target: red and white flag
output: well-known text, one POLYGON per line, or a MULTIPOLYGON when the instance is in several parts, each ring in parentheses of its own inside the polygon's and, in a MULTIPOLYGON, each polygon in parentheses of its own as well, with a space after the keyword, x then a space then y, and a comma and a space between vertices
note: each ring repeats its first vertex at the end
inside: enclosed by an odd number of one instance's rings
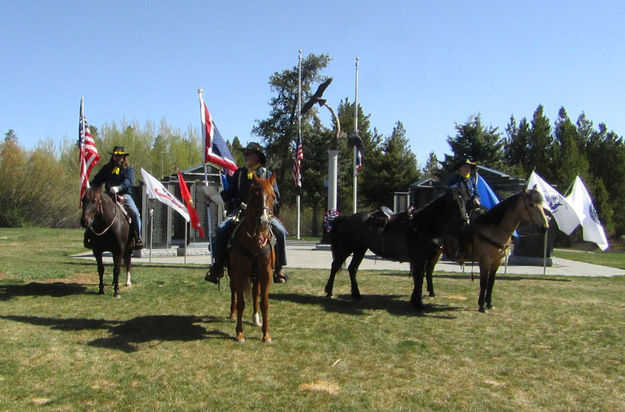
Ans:
POLYGON ((141 173, 146 189, 146 194, 149 199, 154 199, 170 207, 178 213, 188 222, 190 219, 188 211, 185 205, 166 189, 163 184, 142 168, 141 169, 141 173))
POLYGON ((80 169, 80 198, 82 199, 85 189, 89 187, 89 177, 93 168, 98 161, 100 157, 88 126, 84 113, 84 98, 81 98, 80 108, 79 131, 79 140, 78 138, 80 169))

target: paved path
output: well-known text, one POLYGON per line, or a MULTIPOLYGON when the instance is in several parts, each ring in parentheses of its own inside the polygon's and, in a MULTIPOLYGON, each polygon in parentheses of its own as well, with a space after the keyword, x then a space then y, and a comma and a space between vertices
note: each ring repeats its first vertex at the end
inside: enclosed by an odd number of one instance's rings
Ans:
MULTIPOLYGON (((625 276, 625 270, 564 259, 553 258, 554 263, 552 267, 547 267, 545 273, 542 266, 502 265, 497 274, 552 275, 606 277, 619 276, 625 276)), ((326 248, 320 248, 313 242, 287 241, 288 268, 300 268, 329 270, 332 260, 330 251, 326 248)), ((204 244, 199 247, 192 247, 188 248, 187 256, 177 256, 177 249, 173 248, 166 250, 161 249, 152 251, 152 257, 148 249, 143 249, 141 257, 134 257, 132 263, 172 264, 198 264, 209 267, 210 257, 204 244)), ((360 267, 361 270, 409 271, 409 264, 391 261, 378 258, 369 252, 365 257, 360 267)), ((463 267, 459 264, 447 261, 441 261, 436 265, 435 272, 463 272, 463 267)), ((77 258, 94 260, 90 251, 73 256, 77 258)), ((111 263, 112 259, 108 253, 104 259, 105 263, 111 263)), ((471 273, 471 265, 464 266, 464 272, 471 273)), ((476 264, 474 273, 479 274, 479 269, 476 264)))

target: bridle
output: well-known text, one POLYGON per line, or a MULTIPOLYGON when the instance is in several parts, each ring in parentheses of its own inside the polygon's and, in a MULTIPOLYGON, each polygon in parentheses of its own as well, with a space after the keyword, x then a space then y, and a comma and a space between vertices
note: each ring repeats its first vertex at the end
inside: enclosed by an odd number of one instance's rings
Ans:
MULTIPOLYGON (((105 234, 113 225, 117 219, 118 211, 118 206, 114 203, 115 212, 113 217, 110 223, 105 229, 98 233, 92 228, 93 218, 91 219, 87 228, 89 230, 96 236, 101 236, 105 234)), ((94 218, 98 214, 103 216, 103 208, 102 203, 103 205, 102 196, 100 192, 95 196, 94 201, 96 204, 96 213, 94 214, 94 218)))

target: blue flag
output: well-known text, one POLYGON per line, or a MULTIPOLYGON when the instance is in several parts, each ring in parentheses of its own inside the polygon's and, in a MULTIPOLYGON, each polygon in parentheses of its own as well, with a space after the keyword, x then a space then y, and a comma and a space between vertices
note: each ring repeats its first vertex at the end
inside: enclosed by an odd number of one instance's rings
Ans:
POLYGON ((477 177, 477 191, 480 198, 480 202, 485 208, 490 209, 494 206, 499 203, 499 200, 491 188, 483 178, 478 174, 477 177))

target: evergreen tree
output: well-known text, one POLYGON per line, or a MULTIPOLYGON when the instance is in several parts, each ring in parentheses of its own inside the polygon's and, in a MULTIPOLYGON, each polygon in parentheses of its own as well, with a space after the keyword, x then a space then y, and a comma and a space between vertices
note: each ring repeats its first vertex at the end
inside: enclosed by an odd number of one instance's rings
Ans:
POLYGON ((553 182, 556 173, 553 173, 552 165, 553 155, 552 147, 553 145, 553 140, 551 133, 550 121, 544 114, 544 108, 540 104, 534 113, 531 125, 528 142, 527 153, 527 163, 525 167, 526 171, 536 170, 540 175, 548 181, 553 182))
POLYGON ((504 149, 504 158, 507 166, 507 170, 518 176, 527 177, 532 170, 528 170, 527 153, 527 149, 529 144, 530 126, 525 116, 517 125, 514 116, 511 117, 506 129, 507 140, 504 149))
POLYGON ((556 171, 555 178, 552 183, 559 187, 565 187, 573 181, 577 175, 585 176, 588 171, 588 163, 584 154, 582 141, 580 141, 576 126, 572 123, 563 106, 559 111, 558 119, 555 124, 554 133, 555 137, 554 144, 552 169, 556 171))
POLYGON ((440 174, 441 169, 440 162, 434 152, 430 152, 428 159, 425 165, 422 170, 422 177, 425 178, 437 179, 440 174))
POLYGON ((365 189, 363 195, 370 207, 393 205, 393 192, 405 192, 409 186, 420 178, 416 155, 411 151, 405 129, 402 123, 398 120, 390 136, 380 145, 382 156, 374 156, 366 168, 372 171, 366 174, 366 184, 362 184, 365 189))
POLYGON ((453 155, 445 155, 445 159, 442 170, 443 176, 451 173, 456 169, 458 161, 463 158, 468 158, 480 164, 496 169, 502 166, 504 157, 503 146, 504 142, 496 127, 484 127, 482 123, 480 114, 472 116, 465 124, 456 124, 456 136, 452 137, 448 137, 447 141, 451 148, 453 155))

